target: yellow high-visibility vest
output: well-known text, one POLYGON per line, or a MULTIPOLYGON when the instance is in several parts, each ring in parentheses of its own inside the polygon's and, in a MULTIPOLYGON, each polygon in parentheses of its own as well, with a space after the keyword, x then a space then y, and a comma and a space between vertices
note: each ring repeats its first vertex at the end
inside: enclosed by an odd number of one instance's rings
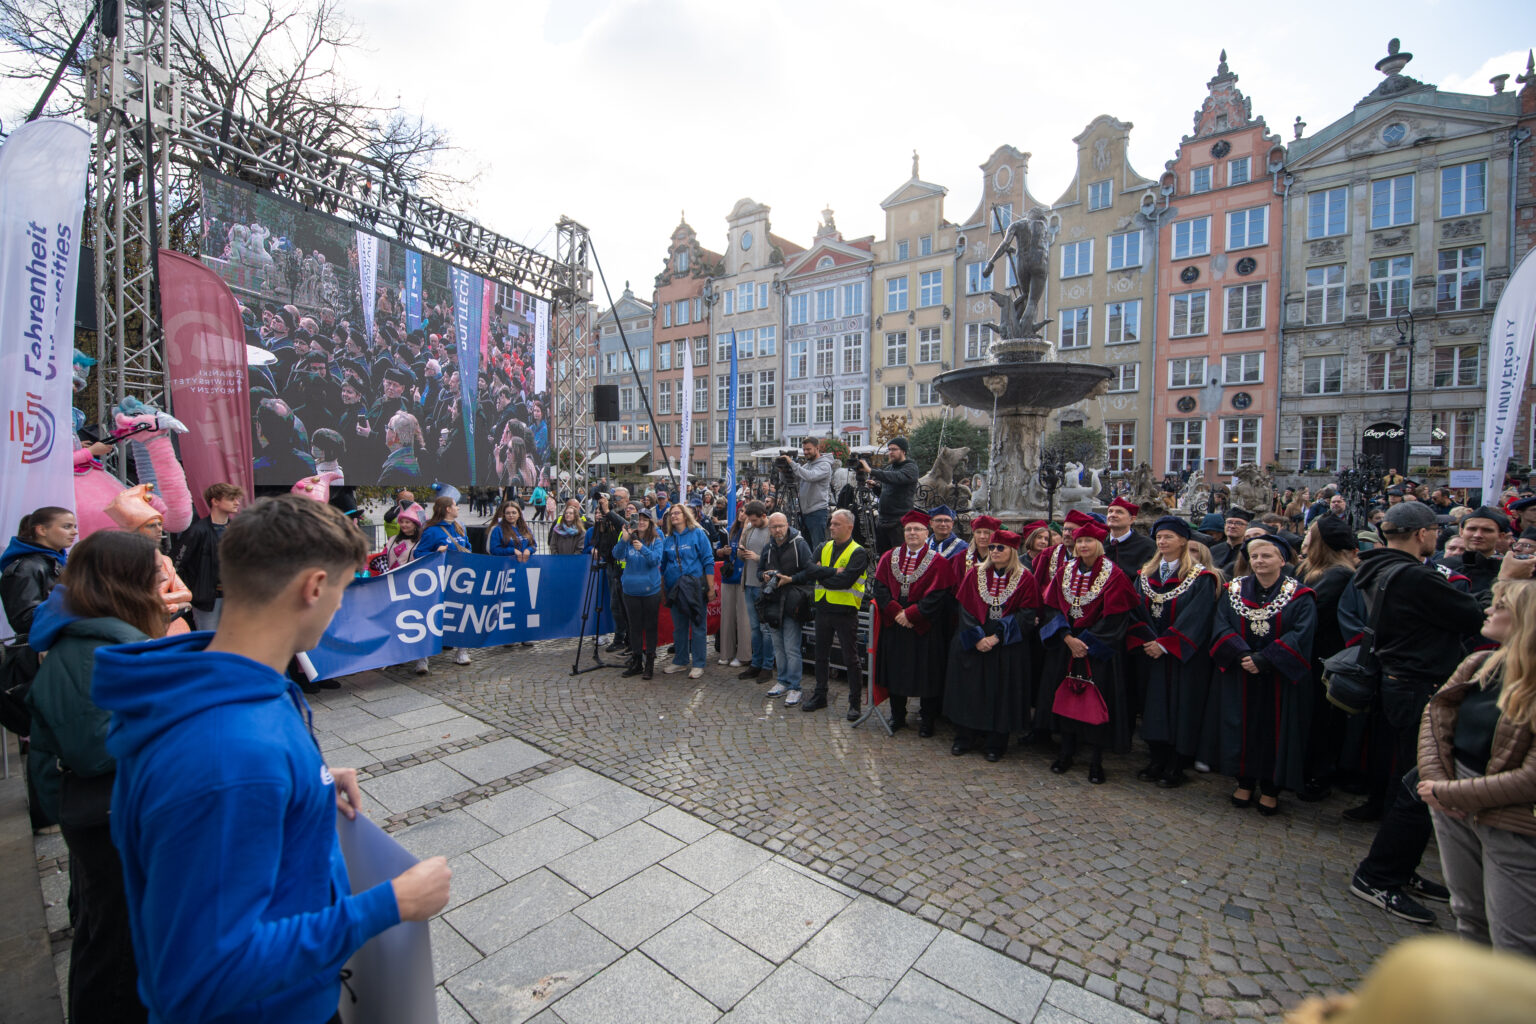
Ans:
MULTIPOLYGON (((850 588, 845 590, 833 589, 825 589, 819 581, 815 588, 814 600, 850 607, 856 610, 861 607, 865 593, 867 573, 860 575, 850 588)), ((860 547, 857 543, 850 540, 835 563, 830 560, 833 542, 828 540, 824 545, 820 557, 820 563, 840 570, 846 568, 851 558, 852 553, 860 547)))

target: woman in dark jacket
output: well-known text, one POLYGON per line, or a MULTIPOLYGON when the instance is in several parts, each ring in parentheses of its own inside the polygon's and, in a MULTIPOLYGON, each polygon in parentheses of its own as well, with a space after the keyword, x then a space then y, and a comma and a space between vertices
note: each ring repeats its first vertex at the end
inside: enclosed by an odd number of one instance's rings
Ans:
POLYGON ((566 504, 561 513, 559 520, 551 526, 548 539, 552 554, 560 555, 583 553, 585 542, 585 526, 581 519, 579 508, 576 504, 566 504))
POLYGON ((33 715, 32 747, 29 758, 45 801, 53 803, 70 856, 74 937, 70 953, 69 1004, 73 1023, 144 1021, 148 1016, 137 997, 137 979, 120 860, 110 838, 109 811, 116 763, 105 747, 110 715, 92 702, 91 685, 95 652, 102 646, 142 641, 165 633, 166 617, 159 596, 159 565, 156 545, 146 537, 123 531, 98 531, 77 546, 56 589, 34 618, 31 642, 47 654, 27 699, 33 715))
POLYGON ((1308 801, 1320 800, 1329 794, 1340 754, 1345 747, 1345 736, 1348 722, 1346 714, 1326 700, 1323 679, 1323 662, 1344 648, 1346 640, 1339 621, 1339 603, 1358 566, 1357 539, 1347 524, 1334 516, 1324 516, 1314 521, 1307 529, 1302 541, 1302 560, 1297 570, 1300 581, 1313 590, 1317 616, 1317 625, 1311 654, 1312 666, 1311 715, 1305 766, 1305 785, 1298 798, 1308 801))

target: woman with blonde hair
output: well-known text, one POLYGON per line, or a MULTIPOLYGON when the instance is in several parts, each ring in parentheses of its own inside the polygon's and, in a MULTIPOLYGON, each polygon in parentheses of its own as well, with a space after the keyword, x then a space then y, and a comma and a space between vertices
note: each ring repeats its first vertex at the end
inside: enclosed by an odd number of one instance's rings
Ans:
POLYGON ((1460 936, 1471 941, 1536 957, 1536 741, 1536 581, 1496 580, 1482 636, 1501 645, 1495 652, 1479 651, 1466 658, 1427 705, 1419 737, 1417 793, 1430 807, 1452 909, 1460 936))
POLYGON ((664 522, 665 538, 662 543, 662 573, 667 600, 673 623, 674 662, 664 670, 668 674, 686 671, 693 680, 702 677, 706 660, 707 632, 707 605, 715 598, 714 550, 704 529, 699 526, 690 507, 674 503, 667 511, 664 522))

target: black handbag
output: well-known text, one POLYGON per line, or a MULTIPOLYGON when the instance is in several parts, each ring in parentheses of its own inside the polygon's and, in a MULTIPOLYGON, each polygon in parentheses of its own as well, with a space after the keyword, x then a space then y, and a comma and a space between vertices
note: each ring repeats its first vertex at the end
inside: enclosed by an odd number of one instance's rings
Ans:
POLYGON ((0 727, 18 736, 28 736, 31 730, 31 711, 24 701, 40 667, 40 658, 35 650, 25 643, 0 647, 0 727))
POLYGON ((108 825, 115 771, 97 776, 81 776, 66 769, 61 773, 59 807, 60 825, 67 828, 89 828, 108 825))
POLYGON ((1358 714, 1368 710, 1380 690, 1381 680, 1381 666, 1375 650, 1376 638, 1385 603, 1385 592, 1390 580, 1407 565, 1384 572, 1374 592, 1374 600, 1370 602, 1368 623, 1363 632, 1361 642, 1353 647, 1346 647, 1323 661, 1323 680, 1327 701, 1349 714, 1358 714))

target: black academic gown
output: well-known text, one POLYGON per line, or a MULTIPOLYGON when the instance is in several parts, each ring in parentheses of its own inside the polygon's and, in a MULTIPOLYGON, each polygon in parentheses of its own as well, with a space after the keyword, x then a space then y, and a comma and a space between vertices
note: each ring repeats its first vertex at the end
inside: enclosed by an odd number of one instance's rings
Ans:
POLYGON ((1156 575, 1136 577, 1141 611, 1127 633, 1128 662, 1137 679, 1142 701, 1141 736, 1150 743, 1169 743, 1181 758, 1204 760, 1217 743, 1206 724, 1213 667, 1208 647, 1221 583, 1209 569, 1202 567, 1186 588, 1183 578, 1175 577, 1163 583, 1156 575), (1156 641, 1169 653, 1154 659, 1144 653, 1145 644, 1156 641))
POLYGON ((1133 529, 1122 542, 1116 543, 1112 537, 1104 542, 1105 555, 1126 575, 1127 579, 1134 581, 1137 575, 1145 564, 1156 555, 1156 545, 1152 539, 1137 532, 1133 529))
POLYGON ((909 567, 908 572, 922 571, 909 585, 905 595, 891 563, 906 551, 905 545, 882 554, 870 588, 880 623, 875 665, 875 680, 895 697, 918 697, 927 702, 943 697, 949 634, 945 626, 953 597, 954 577, 950 562, 941 554, 925 546, 916 566, 909 567), (910 625, 902 626, 895 619, 903 611, 910 625))
POLYGON ((1218 600, 1212 655, 1216 664, 1221 716, 1221 760, 1223 773, 1241 779, 1255 779, 1272 790, 1276 787, 1300 792, 1304 787, 1306 745, 1312 711, 1311 652, 1318 619, 1312 590, 1283 575, 1272 588, 1262 589, 1251 574, 1230 582, 1218 600), (1274 616, 1262 623, 1252 621, 1234 607, 1234 602, 1248 613, 1283 602, 1274 616), (1241 659, 1250 653, 1261 668, 1255 675, 1242 668, 1241 659))
MULTIPOLYGON (((1095 746, 1110 747, 1121 753, 1129 751, 1135 707, 1121 660, 1125 636, 1138 602, 1129 580, 1111 563, 1110 575, 1099 595, 1082 607, 1081 614, 1074 616, 1062 590, 1081 569, 1076 559, 1068 559, 1053 578, 1043 599, 1051 616, 1040 630, 1046 654, 1033 716, 1036 732, 1058 731, 1095 746), (1057 690, 1067 674, 1090 678, 1105 699, 1110 719, 1102 725, 1091 725, 1054 714, 1053 707, 1057 690), (1087 644, 1087 659, 1073 659, 1064 641, 1068 633, 1087 644)), ((1087 574, 1097 573, 1101 559, 1087 574)))
POLYGON ((957 628, 950 644, 945 695, 945 714, 958 728, 978 733, 1011 734, 1025 727, 1029 710, 1030 649, 1026 637, 1035 630, 1041 602, 1031 574, 1022 570, 1016 587, 994 619, 990 604, 980 596, 978 574, 992 574, 991 566, 979 566, 968 571, 956 585, 954 593, 958 614, 957 628), (999 636, 1002 641, 988 652, 977 651, 976 644, 986 636, 999 636))

